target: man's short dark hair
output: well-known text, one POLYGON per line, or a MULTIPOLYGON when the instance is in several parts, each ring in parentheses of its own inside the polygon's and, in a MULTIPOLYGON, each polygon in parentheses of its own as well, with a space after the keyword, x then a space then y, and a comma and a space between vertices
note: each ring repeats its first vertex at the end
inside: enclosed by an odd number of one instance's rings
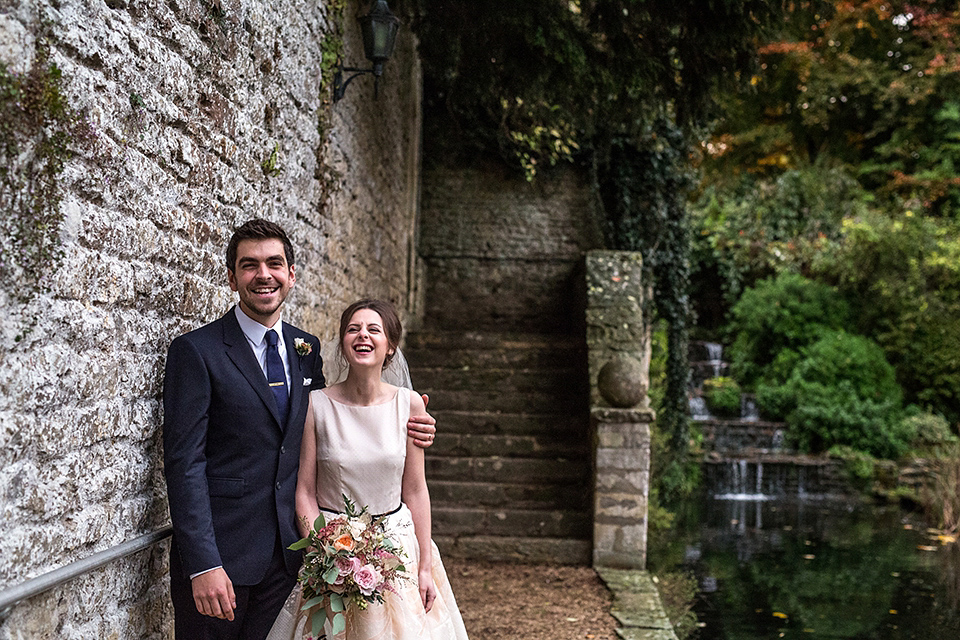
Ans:
POLYGON ((257 240, 278 239, 282 241, 286 260, 289 266, 295 265, 294 250, 292 244, 283 228, 275 223, 262 219, 257 218, 246 222, 235 230, 228 244, 226 252, 226 266, 233 273, 236 269, 237 251, 239 243, 244 240, 257 240))

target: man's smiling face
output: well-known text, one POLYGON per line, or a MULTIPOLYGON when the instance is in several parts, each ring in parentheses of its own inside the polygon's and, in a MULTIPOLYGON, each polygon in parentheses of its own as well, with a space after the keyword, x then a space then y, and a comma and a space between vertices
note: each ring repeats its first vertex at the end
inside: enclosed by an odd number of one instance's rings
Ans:
POLYGON ((233 270, 228 269, 228 278, 231 289, 239 293, 241 310, 253 319, 268 327, 273 326, 280 315, 280 308, 296 280, 294 266, 288 264, 285 255, 283 241, 271 238, 262 240, 241 240, 237 247, 237 259, 233 270))

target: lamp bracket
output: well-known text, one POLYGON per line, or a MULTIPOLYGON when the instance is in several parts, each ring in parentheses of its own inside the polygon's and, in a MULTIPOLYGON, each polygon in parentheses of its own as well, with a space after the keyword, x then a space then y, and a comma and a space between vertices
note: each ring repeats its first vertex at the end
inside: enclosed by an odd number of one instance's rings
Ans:
POLYGON ((333 99, 334 104, 344 97, 347 87, 353 79, 361 75, 370 74, 375 74, 375 92, 374 99, 378 98, 379 73, 377 67, 372 67, 368 69, 349 67, 345 67, 340 64, 334 74, 333 81, 333 99), (343 78, 344 71, 352 73, 345 81, 343 78))

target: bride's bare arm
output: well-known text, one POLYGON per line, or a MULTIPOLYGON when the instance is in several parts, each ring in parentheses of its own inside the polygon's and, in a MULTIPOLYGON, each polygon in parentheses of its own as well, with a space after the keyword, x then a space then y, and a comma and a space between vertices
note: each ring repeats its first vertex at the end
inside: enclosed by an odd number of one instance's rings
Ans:
MULTIPOLYGON (((413 438, 408 438, 402 484, 402 499, 411 512, 419 550, 418 583, 422 602, 426 611, 431 611, 437 593, 432 574, 432 528, 430 500, 425 478, 424 459, 423 449, 415 444, 413 438)), ((425 406, 421 397, 415 393, 411 393, 411 416, 425 414, 425 406)))
POLYGON ((297 483, 296 496, 297 525, 302 536, 306 536, 320 512, 316 501, 316 433, 313 409, 313 402, 311 393, 301 444, 299 468, 297 483))

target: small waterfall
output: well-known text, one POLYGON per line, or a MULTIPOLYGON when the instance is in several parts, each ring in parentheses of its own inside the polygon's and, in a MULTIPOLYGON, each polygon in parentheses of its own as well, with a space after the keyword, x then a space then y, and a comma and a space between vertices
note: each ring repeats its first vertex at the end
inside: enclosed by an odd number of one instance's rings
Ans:
POLYGON ((712 343, 708 342, 703 344, 707 351, 709 365, 712 366, 713 372, 713 377, 719 377, 722 375, 725 365, 722 359, 723 345, 718 343, 712 343))
POLYGON ((778 452, 784 450, 785 444, 785 433, 783 429, 778 429, 774 431, 771 443, 771 451, 778 452))
POLYGON ((759 421, 759 415, 755 397, 749 394, 742 394, 741 399, 740 420, 744 422, 755 422, 759 421))
POLYGON ((713 418, 712 414, 710 413, 705 400, 701 395, 691 394, 689 397, 688 403, 691 419, 696 420, 712 420, 713 418))
POLYGON ((711 484, 714 491, 713 498, 723 500, 758 501, 774 499, 777 495, 769 493, 769 488, 764 486, 764 462, 753 462, 743 459, 729 461, 723 465, 719 473, 720 477, 715 479, 711 484))
POLYGON ((706 475, 705 480, 713 499, 736 501, 761 501, 789 499, 814 500, 824 498, 829 491, 822 476, 821 462, 812 462, 809 456, 780 456, 775 457, 748 458, 730 458, 705 464, 706 475))

